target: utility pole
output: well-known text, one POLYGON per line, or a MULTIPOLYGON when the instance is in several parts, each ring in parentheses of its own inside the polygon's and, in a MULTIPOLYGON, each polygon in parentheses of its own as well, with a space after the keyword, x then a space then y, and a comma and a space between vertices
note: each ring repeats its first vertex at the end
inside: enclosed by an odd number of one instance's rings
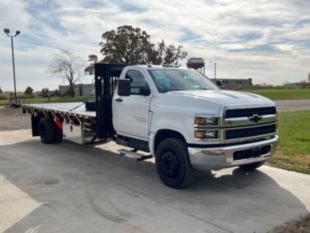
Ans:
POLYGON ((217 77, 217 65, 216 61, 214 61, 210 60, 209 63, 213 63, 214 67, 214 77, 213 77, 215 81, 217 77))
POLYGON ((217 63, 215 61, 214 63, 214 80, 216 80, 217 67, 217 63))
POLYGON ((7 28, 5 28, 4 31, 5 34, 7 34, 7 36, 11 38, 11 42, 12 58, 13 71, 14 87, 14 105, 17 106, 19 105, 17 99, 16 82, 15 66, 14 49, 14 43, 13 38, 19 35, 20 33, 20 31, 16 31, 15 34, 16 35, 10 35, 10 30, 7 28))

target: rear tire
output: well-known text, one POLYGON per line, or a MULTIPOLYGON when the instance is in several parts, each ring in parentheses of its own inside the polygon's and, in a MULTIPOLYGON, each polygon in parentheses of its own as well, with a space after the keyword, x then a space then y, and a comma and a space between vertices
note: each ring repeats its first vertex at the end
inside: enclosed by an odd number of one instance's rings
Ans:
POLYGON ((251 163, 253 164, 242 165, 238 167, 243 170, 252 171, 263 165, 265 162, 266 161, 262 161, 263 162, 251 163))
POLYGON ((61 143, 63 140, 63 130, 61 129, 56 125, 55 124, 56 130, 56 137, 55 142, 57 143, 61 143))
POLYGON ((180 189, 186 187, 190 182, 192 177, 193 169, 191 165, 186 144, 183 139, 175 138, 169 138, 162 141, 158 146, 156 150, 156 166, 158 174, 162 182, 166 185, 173 188, 180 189))
POLYGON ((63 137, 62 129, 59 128, 50 118, 44 117, 40 119, 39 124, 39 134, 42 142, 46 144, 56 143, 60 143, 62 141, 63 137))

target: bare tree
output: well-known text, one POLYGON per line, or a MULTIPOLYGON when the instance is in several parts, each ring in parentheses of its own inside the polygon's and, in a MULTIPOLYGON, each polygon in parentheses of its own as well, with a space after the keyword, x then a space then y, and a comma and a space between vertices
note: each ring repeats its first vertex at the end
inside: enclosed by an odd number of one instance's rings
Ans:
POLYGON ((59 77, 60 77, 67 80, 69 83, 69 88, 70 86, 69 92, 73 98, 74 96, 74 84, 80 79, 82 72, 81 73, 82 62, 80 58, 73 53, 73 52, 62 49, 59 53, 55 55, 51 63, 48 68, 48 72, 52 75, 50 76, 59 77))

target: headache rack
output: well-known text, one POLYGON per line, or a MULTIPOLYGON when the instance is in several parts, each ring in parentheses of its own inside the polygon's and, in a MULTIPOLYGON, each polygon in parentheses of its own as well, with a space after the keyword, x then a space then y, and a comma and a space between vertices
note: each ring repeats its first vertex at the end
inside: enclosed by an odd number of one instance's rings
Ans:
POLYGON ((113 127, 112 118, 112 99, 114 92, 116 86, 121 73, 126 64, 116 64, 97 63, 95 66, 95 83, 96 105, 96 114, 97 132, 93 140, 94 140, 98 137, 102 139, 108 138, 113 136, 115 132, 113 127))

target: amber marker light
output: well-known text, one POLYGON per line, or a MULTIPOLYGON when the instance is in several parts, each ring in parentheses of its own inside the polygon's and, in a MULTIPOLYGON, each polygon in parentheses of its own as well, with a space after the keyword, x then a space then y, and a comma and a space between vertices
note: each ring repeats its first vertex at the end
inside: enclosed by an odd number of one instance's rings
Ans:
POLYGON ((205 137, 205 132, 206 134, 205 130, 196 130, 195 133, 195 138, 200 139, 204 139, 205 137))

